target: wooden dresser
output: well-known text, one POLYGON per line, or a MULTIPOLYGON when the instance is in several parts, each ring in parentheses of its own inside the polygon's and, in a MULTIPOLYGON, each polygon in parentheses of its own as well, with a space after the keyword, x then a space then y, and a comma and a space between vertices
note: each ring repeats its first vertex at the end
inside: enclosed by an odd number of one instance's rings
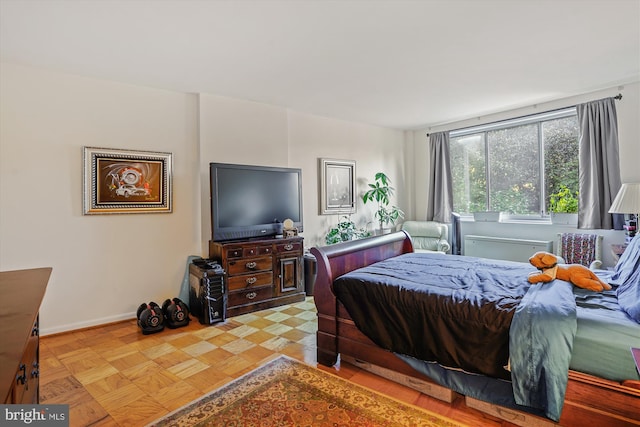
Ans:
POLYGON ((227 274, 227 289, 228 295, 227 315, 232 316, 281 305, 303 301, 305 297, 303 266, 303 237, 286 238, 256 239, 226 242, 209 241, 209 257, 219 262, 227 274))
POLYGON ((35 269, 0 272, 0 299, 3 303, 2 322, 0 326, 0 397, 5 404, 39 404, 39 335, 38 314, 40 307, 52 269, 48 268, 35 269))

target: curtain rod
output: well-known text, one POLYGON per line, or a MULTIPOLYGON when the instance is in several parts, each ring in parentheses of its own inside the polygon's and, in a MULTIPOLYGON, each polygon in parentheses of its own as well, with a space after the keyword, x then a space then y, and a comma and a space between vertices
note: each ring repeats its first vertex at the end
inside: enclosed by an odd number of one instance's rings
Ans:
MULTIPOLYGON (((556 109, 549 110, 546 112, 549 112, 566 109, 567 108, 571 108, 576 106, 578 104, 576 104, 572 106, 558 108, 556 109)), ((620 92, 618 95, 612 97, 613 99, 620 100, 624 97, 623 96, 620 92)), ((541 113, 533 113, 526 115, 520 117, 534 116, 532 115, 543 114, 541 113)), ((493 123, 508 120, 510 119, 504 119, 506 120, 501 120, 494 122, 490 122, 493 123)), ((426 133, 426 136, 429 137, 431 133, 426 133)))

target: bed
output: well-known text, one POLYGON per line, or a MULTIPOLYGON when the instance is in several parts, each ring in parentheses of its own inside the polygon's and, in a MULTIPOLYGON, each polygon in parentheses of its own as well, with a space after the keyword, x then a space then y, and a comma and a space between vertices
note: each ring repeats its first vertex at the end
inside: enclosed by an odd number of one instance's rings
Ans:
MULTIPOLYGON (((532 286, 521 283, 532 268, 529 264, 436 254, 414 254, 411 239, 404 231, 330 246, 311 248, 318 264, 314 298, 318 313, 317 358, 319 363, 331 366, 342 360, 404 384, 447 402, 465 398, 467 405, 520 425, 640 425, 640 380, 629 347, 640 347, 640 326, 618 304, 615 292, 596 294, 578 289, 565 282, 555 281, 552 286, 532 286), (450 271, 461 270, 482 262, 485 269, 474 273, 478 283, 460 287, 457 278, 452 280, 454 290, 442 293, 437 288, 450 271), (489 315, 491 320, 470 334, 467 324, 443 323, 442 318, 478 318, 489 315), (494 287, 504 288, 498 298, 489 296, 494 287), (507 271, 506 275, 493 279, 491 271, 507 271), (408 321, 411 316, 424 323, 418 327, 408 321), (408 336, 416 331, 428 340, 408 336), (423 282, 431 286, 426 292, 419 285, 423 282), (455 305, 467 311, 460 315, 455 305), (404 271, 407 264, 417 266, 404 271), (520 283, 513 286, 505 282, 520 283)), ((638 259, 636 254, 619 272, 600 272, 605 280, 614 283, 622 277, 640 283, 638 259)), ((633 306, 640 296, 638 284, 627 298, 633 306)))

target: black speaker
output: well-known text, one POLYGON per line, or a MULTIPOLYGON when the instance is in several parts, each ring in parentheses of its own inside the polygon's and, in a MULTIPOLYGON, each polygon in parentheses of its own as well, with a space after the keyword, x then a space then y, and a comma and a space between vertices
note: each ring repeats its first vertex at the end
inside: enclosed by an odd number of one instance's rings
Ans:
POLYGON ((190 283, 189 300, 189 306, 192 314, 197 317, 201 324, 209 325, 226 320, 227 297, 226 286, 226 274, 219 264, 214 261, 202 260, 194 260, 189 267, 189 279, 190 283))
POLYGON ((166 299, 162 306, 162 311, 167 328, 176 328, 186 326, 190 323, 189 310, 186 304, 178 298, 166 299))
POLYGON ((154 302, 147 303, 149 304, 144 303, 140 305, 137 311, 138 326, 141 328, 143 334, 146 335, 162 331, 164 328, 164 317, 161 308, 154 302))

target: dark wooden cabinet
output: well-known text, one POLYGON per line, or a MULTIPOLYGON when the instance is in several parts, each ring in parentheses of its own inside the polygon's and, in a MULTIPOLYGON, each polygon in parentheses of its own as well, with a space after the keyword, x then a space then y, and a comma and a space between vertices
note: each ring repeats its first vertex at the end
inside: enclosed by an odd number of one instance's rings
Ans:
POLYGON ((301 301, 305 299, 303 265, 303 237, 294 237, 290 238, 256 239, 226 242, 209 241, 209 258, 217 260, 226 272, 228 286, 227 315, 232 316, 272 307, 301 301))
POLYGON ((0 397, 5 404, 39 404, 39 320, 38 313, 52 269, 48 268, 0 272, 0 299, 3 303, 3 317, 7 320, 0 325, 0 342, 2 347, 0 351, 0 397))

